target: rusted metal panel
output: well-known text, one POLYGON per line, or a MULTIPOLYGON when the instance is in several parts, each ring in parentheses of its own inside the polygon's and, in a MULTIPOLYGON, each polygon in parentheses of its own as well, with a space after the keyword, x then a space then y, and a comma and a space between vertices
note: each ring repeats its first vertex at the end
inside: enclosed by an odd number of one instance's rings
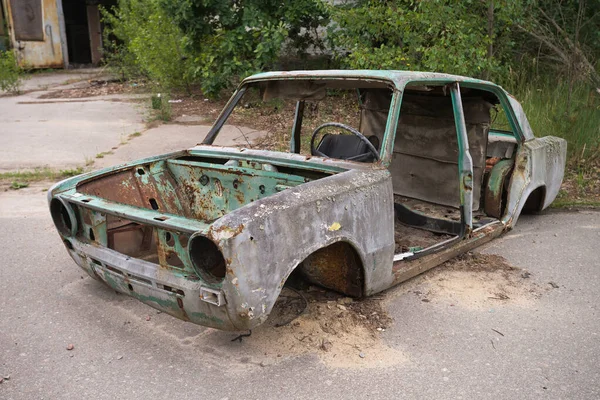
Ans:
POLYGON ((40 0, 34 1, 26 0, 11 0, 6 2, 10 39, 16 52, 18 62, 20 66, 28 68, 60 68, 64 66, 63 54, 61 42, 61 30, 57 5, 57 0, 40 0))
POLYGON ((183 206, 187 203, 180 196, 173 178, 165 169, 165 163, 144 165, 111 174, 102 179, 83 183, 78 188, 80 193, 101 197, 107 200, 144 208, 158 210, 162 212, 181 215, 186 217, 190 217, 189 207, 183 206))
MULTIPOLYGON (((252 203, 215 221, 211 230, 217 230, 223 227, 233 228, 244 224, 243 230, 237 235, 213 235, 225 258, 231 260, 229 268, 232 272, 231 278, 222 283, 226 293, 238 293, 230 302, 236 315, 245 315, 239 322, 240 329, 262 323, 267 317, 284 283, 295 268, 315 252, 334 243, 343 242, 355 249, 364 277, 363 296, 388 288, 392 280, 391 265, 394 249, 393 194, 389 172, 384 169, 370 171, 351 170, 302 185, 252 203), (237 295, 247 300, 243 302, 236 301, 237 295), (247 317, 250 310, 253 317, 247 317)), ((328 281, 337 288, 352 287, 354 272, 328 281)), ((341 268, 342 275, 347 268, 341 268)))
POLYGON ((17 41, 44 41, 43 24, 42 3, 38 0, 9 0, 14 32, 14 36, 17 41))
POLYGON ((541 208, 544 209, 550 205, 557 195, 561 185, 564 174, 564 168, 566 160, 567 143, 564 139, 551 136, 547 136, 526 141, 517 152, 515 160, 515 167, 511 176, 510 186, 508 191, 507 210, 502 220, 509 226, 513 226, 517 221, 530 194, 540 187, 545 188, 545 198, 541 208))
POLYGON ((428 255, 412 261, 396 261, 393 266, 394 284, 398 284, 429 270, 458 255, 464 253, 490 241, 501 234, 506 228, 499 222, 494 224, 474 231, 470 238, 457 242, 454 246, 446 248, 436 253, 428 255))
POLYGON ((489 174, 485 191, 485 195, 484 206, 486 215, 496 218, 501 218, 506 205, 506 193, 507 179, 513 167, 513 160, 502 160, 493 165, 489 174))
MULTIPOLYGON (((344 242, 338 242, 318 250, 304 260, 301 267, 301 273, 312 282, 344 294, 355 297, 362 297, 364 287, 362 267, 359 258, 353 248, 348 244, 344 242)), ((329 229, 334 229, 338 227, 334 223, 329 229)))
POLYGON ((102 35, 100 19, 100 13, 97 4, 88 4, 86 9, 87 13, 87 19, 90 42, 91 52, 91 60, 93 65, 98 65, 101 60, 102 54, 102 35))

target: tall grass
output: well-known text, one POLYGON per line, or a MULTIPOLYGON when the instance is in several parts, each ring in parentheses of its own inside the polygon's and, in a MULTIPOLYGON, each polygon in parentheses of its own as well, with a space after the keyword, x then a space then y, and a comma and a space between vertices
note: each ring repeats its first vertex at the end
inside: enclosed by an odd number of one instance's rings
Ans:
POLYGON ((522 105, 535 135, 539 137, 549 135, 558 136, 568 140, 568 160, 569 166, 579 169, 600 161, 600 94, 585 83, 577 83, 573 85, 569 96, 569 82, 553 81, 549 79, 537 79, 512 83, 512 92, 522 105))

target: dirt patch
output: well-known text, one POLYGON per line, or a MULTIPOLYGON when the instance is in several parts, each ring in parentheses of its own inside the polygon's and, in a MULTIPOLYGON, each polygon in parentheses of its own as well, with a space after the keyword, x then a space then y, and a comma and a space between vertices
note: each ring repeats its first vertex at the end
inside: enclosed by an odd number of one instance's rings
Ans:
POLYGON ((210 100, 201 96, 183 96, 173 95, 171 98, 171 116, 173 121, 183 117, 196 116, 200 116, 206 121, 202 124, 213 124, 227 102, 228 98, 214 100, 210 100))
POLYGON ((142 93, 147 91, 147 84, 143 82, 123 82, 116 80, 90 80, 78 87, 74 88, 53 90, 38 97, 40 99, 73 98, 80 98, 100 96, 116 94, 127 94, 142 93))
POLYGON ((409 358, 401 351, 387 345, 384 339, 386 330, 393 329, 393 322, 386 312, 386 305, 398 296, 415 295, 423 302, 450 307, 461 307, 478 311, 486 311, 505 306, 529 307, 534 304, 544 290, 554 290, 549 286, 543 289, 533 282, 529 272, 511 265, 502 256, 473 253, 468 253, 447 262, 443 265, 389 291, 358 301, 315 287, 299 292, 285 287, 267 322, 253 330, 251 335, 232 342, 234 334, 214 331, 202 337, 202 345, 206 348, 217 349, 221 356, 238 359, 244 364, 268 366, 303 355, 315 355, 326 365, 333 368, 371 368, 384 367, 409 362, 409 358))
MULTIPOLYGON (((406 361, 406 357, 401 352, 386 345, 381 339, 381 335, 393 322, 382 306, 382 297, 376 296, 358 301, 329 292, 312 286, 308 291, 299 292, 284 288, 267 322, 253 330, 251 336, 242 337, 241 344, 237 341, 219 346, 240 355, 242 351, 252 362, 263 366, 295 356, 306 354, 314 354, 328 366, 336 368, 377 367, 393 365, 406 361)), ((215 337, 223 337, 223 332, 215 333, 215 337)))
POLYGON ((285 287, 277 301, 267 323, 272 326, 277 327, 289 325, 300 316, 306 316, 325 320, 322 328, 335 334, 336 328, 329 328, 327 319, 334 319, 334 315, 340 322, 340 329, 344 330, 344 326, 348 324, 349 320, 361 325, 372 333, 386 329, 393 322, 382 306, 382 295, 377 295, 358 300, 343 296, 311 285, 305 292, 285 287))
POLYGON ((502 257, 498 255, 468 253, 449 261, 425 275, 425 288, 413 291, 422 301, 427 302, 445 304, 473 309, 490 309, 505 305, 530 306, 541 296, 543 289, 533 282, 529 272, 511 265, 502 257))
POLYGON ((416 249, 421 249, 426 248, 454 237, 451 235, 435 233, 427 230, 414 228, 407 225, 403 224, 396 219, 394 228, 395 238, 395 254, 412 251, 416 249))

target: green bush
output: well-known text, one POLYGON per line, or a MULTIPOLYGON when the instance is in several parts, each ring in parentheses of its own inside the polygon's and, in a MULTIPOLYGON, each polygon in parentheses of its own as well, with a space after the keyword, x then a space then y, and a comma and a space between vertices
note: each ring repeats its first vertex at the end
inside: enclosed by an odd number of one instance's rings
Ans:
POLYGON ((113 67, 125 78, 134 78, 140 76, 145 76, 157 86, 164 89, 179 88, 188 88, 191 83, 191 60, 185 52, 185 37, 180 30, 164 12, 157 0, 118 0, 118 6, 108 10, 102 9, 103 20, 107 25, 105 32, 106 60, 109 66, 113 67))
POLYGON ((166 121, 170 121, 172 116, 172 109, 171 105, 169 101, 171 97, 167 94, 165 95, 163 94, 159 93, 151 96, 151 107, 154 111, 154 117, 158 120, 166 121))
POLYGON ((350 6, 331 7, 333 23, 328 34, 342 64, 350 68, 417 70, 441 72, 480 77, 502 74, 502 56, 508 53, 498 46, 512 46, 511 40, 501 40, 507 33, 508 25, 519 13, 518 1, 495 1, 494 23, 490 32, 488 25, 488 2, 441 0, 425 0, 416 2, 411 0, 358 0, 350 6))
POLYGON ((107 27, 104 40, 106 51, 105 59, 124 79, 142 75, 157 83, 161 90, 184 87, 189 90, 191 84, 199 83, 205 95, 214 97, 223 89, 237 83, 240 78, 273 66, 281 54, 285 43, 294 56, 305 55, 308 48, 319 48, 324 45, 315 33, 318 27, 327 23, 327 9, 320 0, 249 0, 232 3, 217 0, 118 0, 118 6, 101 12, 107 27))
POLYGON ((296 57, 305 55, 309 48, 320 48, 324 45, 316 33, 317 27, 328 24, 328 12, 322 0, 244 0, 233 2, 218 0, 160 0, 163 7, 189 39, 187 42, 189 53, 194 54, 194 77, 200 81, 204 93, 209 96, 216 96, 222 89, 230 86, 240 79, 253 73, 272 68, 282 53, 282 48, 287 47, 296 57))
POLYGON ((14 53, 10 50, 6 51, 0 51, 0 90, 9 92, 18 93, 20 89, 21 83, 22 69, 18 65, 14 53))

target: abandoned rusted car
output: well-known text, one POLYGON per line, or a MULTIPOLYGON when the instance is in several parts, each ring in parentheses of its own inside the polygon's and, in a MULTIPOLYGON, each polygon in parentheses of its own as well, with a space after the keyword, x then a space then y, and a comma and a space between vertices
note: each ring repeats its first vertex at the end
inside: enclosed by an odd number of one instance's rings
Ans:
POLYGON ((558 193, 564 173, 566 142, 553 136, 535 138, 520 104, 500 87, 490 82, 443 74, 398 71, 334 70, 263 73, 244 79, 200 145, 186 150, 84 174, 58 183, 48 192, 49 205, 53 220, 71 258, 92 277, 159 310, 193 323, 225 330, 247 330, 265 322, 291 273, 309 282, 357 298, 380 292, 488 241, 514 226, 522 210, 538 211, 548 207, 558 193), (237 124, 241 146, 218 147, 219 134, 237 124))

